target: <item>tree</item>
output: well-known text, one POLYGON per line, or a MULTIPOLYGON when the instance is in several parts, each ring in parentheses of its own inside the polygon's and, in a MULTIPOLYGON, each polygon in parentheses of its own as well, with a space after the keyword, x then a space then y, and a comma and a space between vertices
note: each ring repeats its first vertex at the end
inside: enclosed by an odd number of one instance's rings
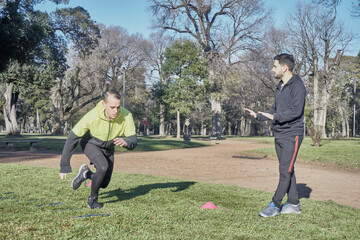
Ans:
POLYGON ((177 138, 180 138, 180 114, 183 113, 188 114, 196 107, 196 103, 201 100, 203 94, 202 90, 205 88, 201 85, 206 75, 206 60, 200 57, 200 50, 195 43, 188 40, 183 41, 179 40, 173 43, 173 45, 168 48, 165 53, 165 61, 163 67, 164 76, 168 79, 168 83, 165 89, 165 93, 163 99, 176 113, 177 123, 177 138))
POLYGON ((96 64, 89 59, 89 56, 81 58, 78 53, 72 51, 68 56, 69 69, 65 72, 64 76, 56 79, 56 83, 52 89, 51 99, 53 104, 54 110, 53 127, 52 132, 55 134, 66 134, 67 132, 66 123, 72 116, 91 103, 102 98, 103 87, 108 85, 101 83, 103 82, 96 81, 97 74, 96 69, 96 64), (86 71, 90 69, 92 71, 86 71))
POLYGON ((68 57, 69 68, 63 78, 57 80, 57 84, 53 91, 53 102, 58 114, 56 122, 57 123, 55 131, 62 132, 67 122, 81 109, 92 103, 100 100, 108 88, 115 88, 120 90, 126 90, 126 105, 132 112, 135 120, 141 118, 144 114, 144 110, 143 106, 146 98, 145 83, 145 69, 146 51, 149 47, 148 42, 139 34, 129 35, 126 30, 118 26, 105 27, 104 25, 99 25, 101 38, 98 41, 99 44, 86 55, 80 54, 75 48, 68 57), (123 85, 125 79, 125 85, 123 85))
POLYGON ((342 80, 337 87, 342 89, 341 95, 344 95, 344 98, 337 102, 343 103, 345 111, 341 111, 347 113, 344 117, 343 121, 347 127, 348 133, 347 131, 346 136, 352 135, 354 138, 359 128, 359 117, 357 122, 356 119, 356 114, 357 112, 356 108, 359 102, 359 92, 360 66, 360 53, 356 56, 343 56, 341 64, 341 72, 343 73, 342 80), (352 124, 351 128, 349 125, 350 121, 352 124), (350 134, 350 129, 352 129, 352 133, 350 134))
POLYGON ((309 100, 311 109, 311 115, 312 125, 310 133, 316 146, 320 145, 321 138, 326 137, 325 129, 328 105, 332 96, 332 90, 338 78, 339 69, 341 58, 347 46, 352 39, 352 35, 347 32, 344 27, 337 23, 335 12, 330 12, 326 11, 322 8, 316 8, 312 5, 304 5, 299 4, 292 20, 289 21, 287 27, 294 43, 304 57, 305 61, 302 71, 306 73, 307 77, 310 82, 308 89, 310 96, 309 100))
POLYGON ((222 98, 222 85, 221 81, 217 79, 216 71, 216 67, 222 65, 222 58, 235 59, 238 52, 248 48, 252 44, 258 40, 258 35, 264 25, 268 13, 263 8, 264 3, 260 0, 222 0, 213 1, 187 0, 170 0, 166 1, 154 0, 149 0, 151 4, 150 8, 155 19, 154 23, 154 27, 165 30, 175 31, 176 33, 185 34, 195 39, 201 47, 205 58, 208 60, 209 64, 208 74, 210 83, 210 100, 212 108, 213 121, 212 122, 212 135, 218 137, 222 136, 221 104, 222 98))
MULTIPOLYGON (((28 90, 30 86, 38 86, 44 89, 49 89, 55 79, 61 77, 66 68, 65 54, 67 49, 66 46, 66 41, 70 41, 79 49, 85 49, 94 43, 94 37, 89 35, 96 33, 97 29, 94 24, 89 18, 88 13, 82 8, 78 7, 73 9, 69 8, 56 10, 53 16, 43 12, 34 10, 34 5, 43 2, 42 0, 24 1, 26 0, 19 0, 15 1, 6 1, 0 5, 0 31, 2 38, 0 49, 2 53, 0 60, 1 81, 6 84, 4 111, 4 115, 6 126, 8 136, 15 135, 19 135, 19 129, 17 123, 16 108, 19 98, 28 90)), ((52 0, 56 3, 67 3, 67 0, 52 0)))
POLYGON ((221 74, 227 78, 226 84, 224 84, 225 91, 224 93, 228 98, 224 103, 224 111, 226 111, 226 119, 228 127, 228 133, 242 136, 251 135, 269 135, 273 133, 270 131, 271 125, 267 122, 261 122, 255 121, 247 114, 243 114, 244 107, 250 107, 256 111, 263 111, 270 108, 274 101, 274 95, 278 81, 274 77, 271 68, 274 62, 273 57, 280 53, 289 52, 293 53, 287 33, 283 30, 271 27, 263 33, 262 41, 258 44, 257 48, 250 49, 242 55, 239 64, 233 65, 229 64, 225 64, 221 74))
POLYGON ((153 46, 149 49, 148 56, 148 62, 150 69, 149 78, 153 80, 153 98, 159 105, 159 136, 165 136, 165 104, 162 100, 163 91, 162 90, 166 84, 166 79, 163 78, 164 75, 162 70, 164 62, 165 56, 165 51, 170 45, 172 41, 172 38, 161 33, 152 33, 150 36, 150 41, 153 46))
MULTIPOLYGON (((313 2, 317 4, 321 4, 332 9, 336 11, 336 7, 340 4, 342 0, 313 0, 313 2)), ((352 3, 352 8, 351 12, 353 17, 360 17, 360 0, 353 0, 352 3)))
POLYGON ((328 105, 327 120, 327 124, 326 126, 329 131, 331 131, 331 135, 334 137, 349 137, 350 126, 349 124, 351 112, 351 108, 350 103, 353 97, 353 85, 350 83, 352 82, 348 72, 351 67, 351 57, 343 56, 341 60, 339 78, 335 84, 332 90, 332 97, 328 105))

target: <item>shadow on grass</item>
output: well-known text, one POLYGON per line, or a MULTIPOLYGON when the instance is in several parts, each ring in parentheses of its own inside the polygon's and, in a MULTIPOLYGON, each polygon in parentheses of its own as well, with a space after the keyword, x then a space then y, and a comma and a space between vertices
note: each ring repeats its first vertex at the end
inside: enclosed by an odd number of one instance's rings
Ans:
POLYGON ((59 158, 60 155, 61 157, 61 153, 57 153, 49 152, 48 153, 44 152, 40 152, 20 151, 1 151, 0 149, 0 163, 14 163, 26 161, 31 161, 40 159, 59 158))
MULTIPOLYGON (((191 142, 188 144, 184 143, 186 142, 182 140, 172 139, 147 139, 143 138, 140 142, 139 140, 138 146, 133 150, 136 151, 156 151, 167 150, 176 149, 195 148, 202 147, 209 146, 205 144, 200 142, 191 142)), ((121 147, 116 147, 116 151, 119 152, 124 151, 121 147)))
POLYGON ((312 189, 310 187, 306 186, 308 184, 303 183, 299 183, 298 185, 297 183, 297 187, 299 199, 304 198, 310 198, 310 193, 311 195, 312 189))
POLYGON ((167 183, 159 183, 143 185, 133 188, 125 190, 118 189, 102 193, 101 195, 103 199, 115 197, 118 199, 110 201, 106 202, 103 203, 113 203, 115 202, 128 200, 140 196, 148 194, 151 190, 156 189, 176 188, 177 189, 171 191, 174 192, 179 192, 187 189, 191 186, 195 184, 195 182, 171 182, 167 183))
POLYGON ((236 158, 250 160, 259 160, 264 159, 268 156, 266 155, 261 157, 246 156, 232 156, 232 158, 236 158))

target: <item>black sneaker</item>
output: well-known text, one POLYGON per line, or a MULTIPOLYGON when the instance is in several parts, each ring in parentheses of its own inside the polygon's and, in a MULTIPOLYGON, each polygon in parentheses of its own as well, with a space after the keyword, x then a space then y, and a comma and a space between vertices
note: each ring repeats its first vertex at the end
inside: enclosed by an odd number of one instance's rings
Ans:
POLYGON ((99 203, 98 202, 98 198, 96 197, 91 197, 91 195, 88 199, 88 207, 90 207, 92 209, 99 209, 103 207, 103 205, 99 203))
POLYGON ((79 188, 83 182, 87 179, 86 174, 90 169, 89 168, 86 164, 84 164, 80 166, 78 175, 73 179, 72 184, 72 188, 75 190, 79 188))

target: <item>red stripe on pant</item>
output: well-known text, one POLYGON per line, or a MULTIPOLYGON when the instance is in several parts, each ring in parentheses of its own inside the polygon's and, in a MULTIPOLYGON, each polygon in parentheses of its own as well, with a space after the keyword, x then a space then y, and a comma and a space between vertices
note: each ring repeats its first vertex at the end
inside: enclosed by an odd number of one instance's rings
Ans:
POLYGON ((296 136, 295 139, 295 147, 293 156, 289 167, 288 172, 291 172, 293 164, 294 164, 294 161, 296 157, 298 149, 298 144, 299 136, 296 136))

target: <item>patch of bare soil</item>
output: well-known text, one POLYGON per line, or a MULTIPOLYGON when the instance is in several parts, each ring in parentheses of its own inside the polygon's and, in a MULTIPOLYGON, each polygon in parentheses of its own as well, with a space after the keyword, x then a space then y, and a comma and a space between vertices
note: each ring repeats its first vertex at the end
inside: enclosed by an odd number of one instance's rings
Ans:
MULTIPOLYGON (((122 172, 154 175, 200 182, 207 182, 237 186, 265 191, 273 193, 277 187, 278 179, 278 163, 276 159, 245 153, 246 150, 267 146, 241 140, 223 140, 209 147, 149 152, 131 152, 115 153, 115 170, 122 172)), ((300 161, 295 164, 295 169, 300 197, 326 201, 330 200, 343 205, 360 208, 360 175, 358 171, 351 171, 307 163, 300 161)), ((0 152, 0 163, 16 163, 39 166, 59 167, 60 155, 51 153, 22 151, 24 152, 0 152)), ((72 157, 71 164, 73 168, 78 168, 81 164, 89 162, 84 154, 76 154, 72 157)))

